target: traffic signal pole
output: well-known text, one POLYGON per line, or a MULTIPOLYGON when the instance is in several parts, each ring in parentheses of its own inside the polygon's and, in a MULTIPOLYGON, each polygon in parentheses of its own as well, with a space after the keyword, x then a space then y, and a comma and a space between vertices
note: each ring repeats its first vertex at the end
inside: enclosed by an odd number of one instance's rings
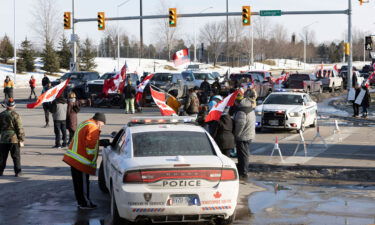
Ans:
POLYGON ((348 57, 348 67, 347 84, 347 88, 349 91, 352 86, 352 80, 353 72, 352 63, 353 59, 352 54, 352 4, 351 0, 348 0, 348 39, 349 47, 350 51, 348 57))
POLYGON ((73 66, 71 72, 73 72, 77 71, 77 49, 75 33, 75 22, 76 24, 75 17, 74 18, 75 14, 74 0, 72 0, 72 22, 73 20, 72 27, 72 32, 71 41, 73 41, 73 66))

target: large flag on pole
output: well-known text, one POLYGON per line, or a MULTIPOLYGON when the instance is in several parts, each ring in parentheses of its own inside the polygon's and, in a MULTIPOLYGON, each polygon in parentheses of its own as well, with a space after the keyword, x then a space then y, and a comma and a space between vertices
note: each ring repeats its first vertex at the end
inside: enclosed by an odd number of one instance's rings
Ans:
POLYGON ((212 121, 215 120, 219 120, 225 108, 229 106, 233 106, 236 98, 240 90, 236 90, 236 91, 229 95, 221 101, 216 104, 210 111, 208 115, 206 116, 205 121, 206 122, 212 121))
POLYGON ((166 104, 166 98, 165 93, 154 90, 150 85, 151 95, 155 103, 159 108, 162 115, 163 116, 167 116, 176 115, 176 113, 171 107, 166 104))
POLYGON ((189 63, 190 62, 189 53, 189 49, 187 48, 185 49, 184 49, 177 51, 174 55, 173 53, 173 58, 172 56, 174 63, 174 65, 177 66, 181 65, 185 63, 189 63))
POLYGON ((155 74, 150 74, 148 75, 147 75, 143 81, 138 85, 137 89, 136 98, 136 102, 139 103, 143 96, 143 93, 144 89, 150 81, 151 79, 154 75, 155 74))
POLYGON ((57 98, 62 94, 70 80, 70 78, 69 78, 56 86, 52 88, 51 88, 38 97, 37 101, 33 103, 27 104, 27 108, 31 108, 29 109, 35 108, 43 103, 47 102, 51 102, 57 98))
POLYGON ((119 91, 121 93, 125 83, 126 78, 126 74, 127 66, 126 61, 124 65, 121 70, 121 71, 111 78, 104 81, 103 89, 103 93, 106 95, 108 95, 108 93, 116 93, 119 91))

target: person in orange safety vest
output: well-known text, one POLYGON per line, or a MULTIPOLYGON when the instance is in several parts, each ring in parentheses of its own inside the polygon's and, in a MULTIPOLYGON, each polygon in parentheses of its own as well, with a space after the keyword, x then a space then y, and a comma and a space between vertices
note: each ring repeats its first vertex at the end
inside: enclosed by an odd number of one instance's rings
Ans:
POLYGON ((71 172, 75 194, 79 209, 92 209, 96 208, 96 205, 92 203, 89 197, 89 175, 95 175, 97 166, 96 161, 98 156, 99 146, 99 138, 101 129, 107 121, 103 113, 96 113, 93 118, 85 121, 78 125, 76 131, 67 151, 64 156, 63 161, 71 166, 71 172))

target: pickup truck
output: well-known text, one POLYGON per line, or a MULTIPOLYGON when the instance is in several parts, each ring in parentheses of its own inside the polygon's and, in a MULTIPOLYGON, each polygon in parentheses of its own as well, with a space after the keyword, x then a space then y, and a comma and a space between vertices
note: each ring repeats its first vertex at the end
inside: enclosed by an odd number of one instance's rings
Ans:
POLYGON ((290 74, 288 78, 285 85, 287 89, 297 89, 302 90, 307 93, 317 92, 322 93, 323 91, 322 82, 318 80, 314 74, 290 74))
POLYGON ((247 79, 249 79, 253 84, 258 96, 258 98, 263 99, 269 95, 272 91, 273 87, 273 84, 268 81, 269 80, 264 79, 262 75, 257 73, 253 73, 252 72, 248 73, 241 73, 231 74, 230 77, 230 81, 233 85, 235 87, 240 87, 244 85, 245 85, 247 79))
POLYGON ((322 70, 319 70, 315 73, 318 80, 319 80, 322 82, 323 90, 328 90, 331 92, 335 91, 336 90, 342 90, 344 86, 343 85, 343 78, 339 76, 336 70, 330 69, 326 69, 322 70))

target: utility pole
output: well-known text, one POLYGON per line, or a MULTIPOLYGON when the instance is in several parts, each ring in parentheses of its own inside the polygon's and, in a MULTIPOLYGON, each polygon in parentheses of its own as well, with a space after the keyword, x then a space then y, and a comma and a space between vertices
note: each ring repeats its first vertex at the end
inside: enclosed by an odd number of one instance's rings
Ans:
POLYGON ((14 83, 16 83, 16 79, 17 67, 17 54, 16 47, 17 49, 16 40, 16 14, 15 16, 16 10, 16 0, 14 0, 14 83))
POLYGON ((71 72, 77 71, 77 57, 76 53, 77 49, 76 43, 75 30, 75 15, 74 17, 75 13, 74 0, 72 0, 72 18, 73 22, 72 27, 72 32, 71 41, 73 41, 73 65, 74 65, 72 70, 71 72))
POLYGON ((349 51, 348 61, 348 65, 347 86, 349 91, 352 86, 352 78, 353 74, 352 61, 353 60, 352 53, 352 4, 351 0, 348 0, 348 40, 350 52, 349 51))
POLYGON ((226 14, 227 12, 226 19, 226 47, 227 63, 227 67, 229 64, 229 24, 228 9, 228 0, 226 0, 226 14))
MULTIPOLYGON (((140 20, 140 45, 139 60, 139 67, 141 63, 141 59, 143 51, 143 22, 142 18, 140 20)), ((143 13, 142 12, 143 8, 142 7, 142 0, 140 0, 140 16, 142 17, 143 13)))

